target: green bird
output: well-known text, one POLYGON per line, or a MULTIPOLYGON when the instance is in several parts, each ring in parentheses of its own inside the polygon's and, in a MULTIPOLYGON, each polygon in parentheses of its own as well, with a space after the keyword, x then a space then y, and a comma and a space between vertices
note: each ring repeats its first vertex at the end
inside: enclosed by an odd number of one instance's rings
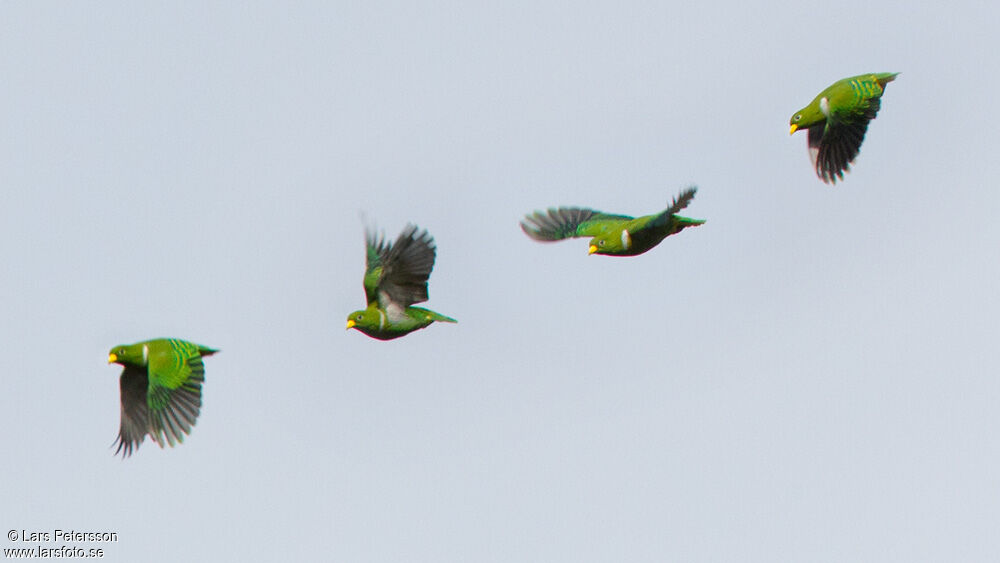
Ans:
POLYGON ((569 238, 592 237, 588 253, 616 256, 635 256, 646 252, 657 245, 666 237, 677 233, 685 228, 704 224, 705 220, 683 217, 675 214, 689 205, 698 188, 692 186, 681 193, 666 210, 657 214, 638 217, 610 214, 585 208, 551 208, 546 212, 537 211, 526 216, 521 223, 522 230, 535 241, 549 242, 569 238))
POLYGON ((217 350, 178 339, 160 338, 112 348, 107 363, 118 363, 125 367, 120 378, 121 404, 121 422, 115 454, 121 453, 123 458, 128 457, 144 440, 147 434, 162 448, 165 442, 172 446, 183 441, 184 434, 189 434, 200 412, 202 385, 204 381, 204 369, 202 357, 214 354, 217 350))
POLYGON ((420 231, 413 225, 407 225, 394 244, 386 242, 383 236, 379 236, 370 230, 366 232, 366 269, 363 283, 368 303, 366 309, 353 312, 348 317, 346 329, 354 328, 373 338, 381 340, 391 340, 426 327, 436 321, 456 323, 454 319, 426 309, 411 305, 429 300, 427 284, 436 256, 436 250, 433 239, 426 230, 420 231))
POLYGON ((839 80, 821 92, 811 103, 794 114, 790 120, 790 135, 803 128, 808 128, 808 145, 811 160, 818 176, 826 183, 836 183, 837 178, 843 180, 843 176, 857 156, 870 121, 875 118, 880 108, 880 99, 888 83, 894 80, 899 73, 871 73, 839 80))

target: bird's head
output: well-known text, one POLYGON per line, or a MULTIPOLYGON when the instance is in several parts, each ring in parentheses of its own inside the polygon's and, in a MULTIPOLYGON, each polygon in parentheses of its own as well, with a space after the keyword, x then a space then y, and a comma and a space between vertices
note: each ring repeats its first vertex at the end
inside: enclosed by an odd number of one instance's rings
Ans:
POLYGON ((616 255, 625 253, 631 247, 632 243, 631 237, 628 230, 622 229, 623 230, 607 233, 603 233, 591 239, 588 254, 616 255))
POLYGON ((377 330, 384 326, 385 322, 385 314, 373 305, 364 310, 359 310, 352 313, 347 317, 346 329, 353 328, 364 331, 364 329, 377 330))
POLYGON ((800 129, 807 128, 817 124, 823 122, 826 118, 820 109, 819 102, 815 102, 793 114, 790 120, 790 135, 800 129))
POLYGON ((109 353, 108 359, 108 363, 117 363, 123 365, 146 365, 146 361, 148 356, 148 347, 144 350, 144 346, 140 344, 134 344, 132 345, 122 345, 112 348, 109 353))

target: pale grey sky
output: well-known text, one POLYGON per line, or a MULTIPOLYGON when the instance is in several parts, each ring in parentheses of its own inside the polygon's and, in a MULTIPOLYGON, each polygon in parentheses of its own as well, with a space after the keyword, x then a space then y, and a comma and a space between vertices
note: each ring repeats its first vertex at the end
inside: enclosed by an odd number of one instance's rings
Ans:
POLYGON ((996 561, 1000 556, 1000 413, 998 159, 990 109, 998 88, 997 11, 987 3, 818 3, 512 2, 170 4, 5 2, 0 9, 0 185, 0 318, 8 361, 0 405, 5 461, 0 467, 0 529, 117 531, 119 543, 102 545, 110 561, 576 562, 663 561, 996 561), (126 462, 111 455, 119 420, 118 367, 104 364, 111 346, 160 336, 181 337, 223 350, 207 360, 203 412, 187 443, 170 451, 147 442, 126 462), (363 304, 363 214, 393 237, 410 221, 430 230, 439 248, 427 306, 459 320, 385 343, 343 329, 345 316, 363 304), (690 183, 700 188, 686 215, 709 220, 634 259, 587 256, 585 240, 538 245, 517 228, 523 213, 560 204, 633 214, 657 212, 690 183), (871 71, 897 71, 851 173, 835 187, 821 184, 810 167, 804 133, 788 137, 788 117, 836 79, 871 71))

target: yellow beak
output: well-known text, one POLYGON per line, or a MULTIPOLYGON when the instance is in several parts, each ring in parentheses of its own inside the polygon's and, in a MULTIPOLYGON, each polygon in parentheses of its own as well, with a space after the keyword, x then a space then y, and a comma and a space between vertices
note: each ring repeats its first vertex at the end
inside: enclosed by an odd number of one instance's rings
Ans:
POLYGON ((795 133, 794 132, 798 129, 798 126, 794 124, 793 123, 790 127, 790 135, 795 133))
POLYGON ((108 364, 116 362, 117 358, 116 354, 112 353, 110 353, 108 359, 108 364))
POLYGON ((598 248, 596 245, 592 245, 589 247, 589 251, 588 254, 594 254, 596 251, 597 253, 598 248))
POLYGON ((354 327, 356 323, 355 322, 353 319, 347 321, 346 328, 345 330, 348 330, 354 327))

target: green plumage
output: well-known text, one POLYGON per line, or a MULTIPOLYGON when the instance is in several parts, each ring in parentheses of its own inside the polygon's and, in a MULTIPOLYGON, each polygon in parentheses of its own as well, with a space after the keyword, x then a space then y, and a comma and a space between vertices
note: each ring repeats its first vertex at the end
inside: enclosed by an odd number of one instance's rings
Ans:
POLYGON ((121 404, 121 422, 116 452, 127 458, 143 442, 147 434, 162 447, 167 442, 171 447, 183 441, 184 435, 190 434, 200 412, 202 387, 204 380, 204 366, 201 358, 214 354, 217 350, 178 339, 160 338, 129 345, 116 346, 109 352, 109 363, 120 363, 124 368, 120 378, 121 404))
POLYGON ((811 160, 818 176, 826 183, 836 183, 850 167, 858 154, 870 121, 875 118, 880 108, 880 99, 888 83, 894 80, 898 73, 872 73, 846 78, 836 82, 821 92, 811 103, 794 114, 790 120, 790 133, 803 128, 808 129, 808 143, 811 160))
POLYGON ((347 329, 354 328, 373 338, 384 340, 391 340, 423 328, 436 321, 456 323, 455 319, 413 305, 429 299, 427 284, 436 256, 436 250, 433 239, 426 230, 420 232, 416 226, 408 225, 392 245, 370 230, 366 234, 366 269, 363 283, 367 300, 366 309, 353 312, 348 316, 347 329))
POLYGON ((687 218, 676 214, 690 203, 696 192, 697 187, 691 187, 681 193, 665 211, 656 214, 637 217, 604 213, 585 208, 551 208, 546 212, 535 212, 526 216, 521 223, 522 230, 530 237, 537 241, 548 242, 570 238, 591 237, 589 253, 617 256, 635 256, 646 252, 657 245, 666 237, 678 233, 684 228, 704 224, 705 220, 687 218))

